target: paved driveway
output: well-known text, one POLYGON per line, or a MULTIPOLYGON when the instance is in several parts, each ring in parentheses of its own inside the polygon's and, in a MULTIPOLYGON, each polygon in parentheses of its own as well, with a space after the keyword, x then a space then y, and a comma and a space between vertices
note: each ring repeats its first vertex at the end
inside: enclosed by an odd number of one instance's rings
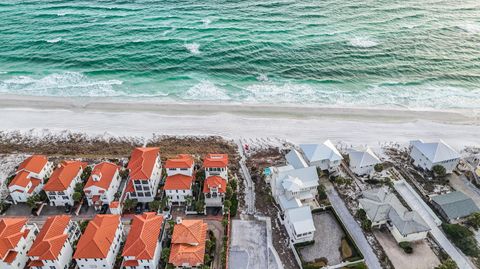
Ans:
POLYGON ((345 204, 336 191, 333 186, 330 182, 326 182, 325 184, 327 191, 327 195, 334 209, 339 217, 346 227, 348 231, 352 237, 365 258, 365 262, 370 269, 381 269, 380 263, 372 248, 360 227, 348 210, 345 204))
POLYGON ((404 180, 395 182, 394 187, 412 209, 418 212, 429 226, 431 230, 430 232, 436 241, 450 256, 457 264, 461 269, 473 268, 470 264, 467 258, 452 244, 438 227, 437 217, 430 208, 406 182, 404 180))
POLYGON ((258 221, 236 220, 236 219, 232 221, 232 227, 230 251, 229 264, 229 268, 234 269, 263 269, 268 268, 269 252, 267 244, 267 226, 262 222, 258 221))

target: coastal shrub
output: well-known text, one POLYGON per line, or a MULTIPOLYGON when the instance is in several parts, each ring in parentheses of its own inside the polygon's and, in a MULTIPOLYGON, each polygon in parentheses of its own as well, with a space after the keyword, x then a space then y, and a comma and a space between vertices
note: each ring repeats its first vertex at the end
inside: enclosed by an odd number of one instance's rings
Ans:
POLYGON ((170 248, 163 248, 161 252, 161 257, 164 262, 168 263, 170 254, 170 248))
POLYGON ((85 182, 87 181, 91 174, 92 170, 93 169, 89 166, 86 166, 82 173, 81 178, 82 181, 85 182))
POLYGON ((328 199, 328 196, 327 195, 325 186, 323 184, 319 184, 318 188, 317 186, 318 196, 319 200, 324 200, 328 199))
POLYGON ((74 202, 80 202, 82 198, 82 193, 75 191, 72 195, 72 200, 73 198, 74 202))
POLYGON ((469 256, 474 257, 478 257, 480 253, 480 250, 478 246, 473 232, 466 227, 459 224, 451 224, 443 223, 442 226, 443 229, 447 235, 456 246, 464 253, 469 256))
POLYGON ((377 172, 382 172, 384 168, 384 167, 383 163, 379 163, 374 166, 374 170, 377 172))
POLYGON ((409 254, 413 253, 413 249, 410 242, 404 241, 405 242, 400 242, 399 245, 404 251, 405 253, 409 254))
POLYGON ((446 175, 446 171, 445 167, 444 167, 441 165, 434 165, 432 168, 433 174, 434 172, 435 177, 440 177, 440 178, 445 176, 446 175))
POLYGON ((441 264, 434 268, 437 269, 456 269, 458 268, 456 262, 454 261, 450 258, 449 258, 446 260, 441 264))
POLYGON ((353 252, 348 242, 344 237, 341 241, 340 251, 341 253, 342 259, 347 259, 353 256, 353 252))
POLYGON ((157 212, 161 206, 161 203, 163 203, 159 200, 155 200, 150 202, 149 203, 149 207, 150 211, 157 212))
POLYGON ((472 213, 468 218, 468 224, 477 231, 480 226, 480 212, 474 212, 476 213, 472 213))

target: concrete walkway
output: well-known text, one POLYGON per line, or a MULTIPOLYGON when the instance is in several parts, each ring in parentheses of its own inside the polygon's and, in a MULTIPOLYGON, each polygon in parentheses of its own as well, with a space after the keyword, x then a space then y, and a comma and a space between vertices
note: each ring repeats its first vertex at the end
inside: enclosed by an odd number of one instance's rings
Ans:
POLYGON ((380 269, 382 268, 379 261, 372 248, 365 236, 361 228, 350 213, 342 199, 339 196, 337 192, 329 181, 323 182, 325 186, 327 191, 327 195, 335 211, 353 239, 363 255, 366 263, 369 269, 380 269))
POLYGON ((247 207, 247 214, 255 214, 255 191, 254 184, 251 178, 251 176, 245 162, 246 161, 246 157, 244 153, 244 149, 241 140, 238 140, 237 143, 238 147, 238 151, 240 155, 241 158, 239 162, 240 166, 240 170, 245 180, 245 203, 247 207))
POLYGON ((467 258, 449 241, 445 235, 438 226, 439 224, 439 219, 433 212, 430 208, 413 189, 405 180, 401 180, 394 183, 394 187, 412 209, 418 212, 429 226, 431 235, 433 236, 435 240, 448 254, 457 264, 460 269, 465 269, 474 268, 469 262, 468 258, 467 258))

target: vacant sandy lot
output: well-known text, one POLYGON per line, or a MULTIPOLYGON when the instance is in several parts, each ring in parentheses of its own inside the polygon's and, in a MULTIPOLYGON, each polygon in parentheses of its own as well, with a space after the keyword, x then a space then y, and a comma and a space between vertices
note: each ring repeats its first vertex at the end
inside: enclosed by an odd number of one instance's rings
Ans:
POLYGON ((386 253, 396 269, 430 269, 435 267, 440 264, 440 261, 425 241, 421 241, 412 244, 414 251, 412 254, 407 254, 400 248, 391 234, 387 231, 375 231, 374 234, 377 239, 384 249, 386 253))

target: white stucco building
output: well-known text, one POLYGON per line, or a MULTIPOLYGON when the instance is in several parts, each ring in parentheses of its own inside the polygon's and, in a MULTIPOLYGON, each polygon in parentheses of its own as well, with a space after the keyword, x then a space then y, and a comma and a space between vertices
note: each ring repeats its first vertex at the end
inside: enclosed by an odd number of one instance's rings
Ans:
POLYGON ((123 257, 122 267, 127 269, 142 268, 157 269, 160 259, 162 247, 161 243, 163 232, 163 216, 157 215, 153 212, 149 212, 142 215, 135 215, 132 221, 132 225, 126 240, 122 255, 123 257))
POLYGON ((44 189, 46 193, 49 200, 51 206, 64 206, 67 204, 73 206, 74 202, 73 197, 74 190, 77 183, 81 183, 81 176, 83 172, 87 165, 87 163, 78 161, 63 161, 54 171, 51 176, 47 183, 45 184, 44 189))
POLYGON ((48 218, 34 242, 28 253, 30 260, 29 267, 33 269, 67 269, 72 261, 73 249, 73 245, 80 235, 80 230, 78 224, 71 220, 70 216, 64 215, 62 216, 53 216, 48 218))
POLYGON ((311 208, 308 206, 301 206, 303 207, 292 208, 285 211, 285 217, 284 224, 288 233, 292 243, 299 243, 306 242, 314 240, 315 228, 311 212, 311 208))
POLYGON ((414 165, 423 169, 431 171, 433 166, 437 165, 441 165, 445 168, 447 173, 451 173, 456 167, 460 160, 460 154, 451 147, 441 140, 437 142, 426 143, 421 140, 410 141, 410 149, 411 147, 410 156, 413 161, 414 165))
POLYGON ((323 144, 301 144, 300 147, 310 166, 315 166, 323 170, 327 170, 331 172, 335 171, 341 163, 343 159, 343 157, 330 140, 326 140, 323 144))
POLYGON ((90 221, 78 243, 73 257, 76 261, 79 268, 100 268, 113 269, 117 255, 124 237, 124 229, 119 215, 96 215, 93 220, 90 221))
POLYGON ((139 202, 149 202, 153 201, 157 194, 158 189, 162 173, 162 167, 160 155, 160 149, 157 147, 141 147, 133 150, 128 164, 129 174, 129 179, 126 190, 128 193, 130 199, 135 199, 139 202))
POLYGON ((38 193, 42 190, 45 179, 49 177, 52 173, 53 169, 53 163, 48 161, 47 157, 43 155, 32 155, 22 162, 18 168, 15 176, 8 186, 9 191, 14 203, 26 202, 28 198, 38 193))
POLYGON ((168 199, 169 204, 172 205, 172 204, 176 205, 185 203, 188 199, 188 197, 192 197, 193 193, 192 192, 193 176, 189 176, 181 174, 175 174, 177 175, 167 176, 167 177, 163 188, 168 199))
POLYGON ((366 149, 351 149, 349 152, 349 166, 352 171, 358 176, 369 175, 374 172, 374 168, 376 164, 382 163, 375 153, 368 146, 366 149))
POLYGON ((220 176, 225 179, 228 180, 228 155, 226 154, 208 154, 205 158, 203 164, 203 166, 205 170, 205 178, 207 178, 211 176, 220 176))
POLYGON ((87 182, 84 187, 84 192, 88 202, 88 206, 94 206, 98 211, 104 204, 109 205, 113 202, 115 198, 115 194, 119 187, 121 179, 119 173, 119 167, 113 163, 107 162, 103 162, 96 165, 93 170, 87 182))
POLYGON ((205 200, 205 207, 223 207, 227 185, 227 180, 219 176, 211 176, 206 179, 204 183, 203 192, 205 200))
POLYGON ((5 269, 23 269, 27 264, 28 259, 27 252, 32 245, 39 231, 36 224, 27 224, 27 218, 2 218, 0 221, 0 243, 0 268, 5 269))

